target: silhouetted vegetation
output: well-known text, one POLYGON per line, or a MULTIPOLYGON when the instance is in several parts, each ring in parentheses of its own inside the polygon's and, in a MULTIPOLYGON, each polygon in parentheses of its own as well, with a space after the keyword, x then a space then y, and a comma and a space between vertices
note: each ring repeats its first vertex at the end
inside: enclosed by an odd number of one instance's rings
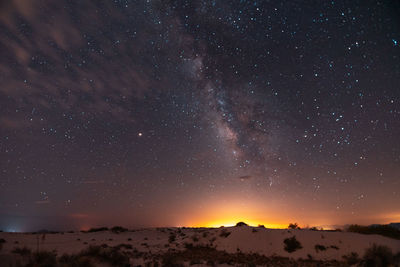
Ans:
POLYGON ((327 249, 324 245, 316 244, 315 247, 314 247, 317 253, 320 251, 325 251, 327 249))
POLYGON ((301 229, 298 225, 297 223, 290 223, 288 226, 289 229, 301 229))
POLYGON ((353 265, 358 264, 361 260, 356 252, 350 252, 352 253, 343 256, 344 261, 350 266, 353 265))
POLYGON ((28 264, 25 266, 30 267, 37 267, 35 266, 44 267, 52 267, 57 266, 57 256, 55 252, 44 251, 40 251, 40 252, 33 253, 28 264))
POLYGON ((99 246, 89 246, 88 248, 80 253, 80 256, 87 256, 95 258, 103 262, 109 263, 113 266, 129 266, 129 257, 125 254, 121 252, 116 248, 109 247, 107 248, 103 248, 99 246))
POLYGON ((247 226, 249 225, 244 222, 238 222, 236 225, 236 227, 247 226))
POLYGON ((115 226, 110 229, 113 233, 127 232, 128 230, 129 229, 119 226, 115 226))
POLYGON ((26 247, 21 247, 23 248, 17 247, 15 248, 10 252, 23 256, 31 254, 31 249, 30 249, 26 247))
POLYGON ((394 258, 391 249, 385 246, 373 244, 373 246, 367 249, 365 253, 362 261, 362 265, 368 267, 378 267, 391 266, 394 262, 394 258))
POLYGON ((397 229, 388 225, 378 225, 368 226, 354 225, 350 225, 347 229, 348 232, 353 232, 363 234, 375 234, 384 236, 396 239, 400 239, 400 230, 397 229))
POLYGON ((170 251, 161 256, 162 266, 184 266, 185 261, 194 264, 203 264, 205 263, 210 266, 226 265, 239 266, 307 266, 344 266, 343 263, 335 261, 316 261, 311 259, 305 260, 297 260, 281 257, 268 257, 255 253, 244 253, 239 251, 235 253, 229 253, 225 251, 221 251, 209 246, 186 246, 186 250, 182 251, 170 251))
POLYGON ((84 232, 88 233, 95 232, 106 231, 110 230, 106 227, 100 227, 98 228, 90 228, 90 229, 86 231, 81 231, 84 232))
POLYGON ((176 235, 172 233, 169 235, 169 240, 168 238, 169 243, 171 243, 175 241, 176 239, 176 235))
POLYGON ((220 233, 220 235, 218 236, 226 238, 232 233, 229 232, 225 229, 223 229, 220 233))
POLYGON ((285 251, 291 253, 297 250, 302 248, 302 247, 301 243, 297 240, 295 236, 294 236, 290 238, 286 238, 284 241, 285 246, 284 247, 285 251))
POLYGON ((77 255, 73 255, 63 254, 59 259, 60 267, 93 267, 95 266, 92 262, 89 257, 85 256, 77 255))

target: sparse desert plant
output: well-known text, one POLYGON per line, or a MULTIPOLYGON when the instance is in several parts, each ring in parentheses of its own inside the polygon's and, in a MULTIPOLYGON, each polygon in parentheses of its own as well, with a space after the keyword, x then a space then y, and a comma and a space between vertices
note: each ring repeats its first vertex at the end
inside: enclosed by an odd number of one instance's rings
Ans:
POLYGON ((175 241, 176 239, 176 235, 172 233, 170 233, 168 241, 170 242, 168 243, 171 243, 175 241))
POLYGON ((26 247, 21 247, 23 248, 17 247, 15 248, 10 252, 23 256, 31 254, 31 249, 30 249, 26 247))
POLYGON ((199 240, 198 236, 196 235, 194 235, 190 238, 192 238, 193 242, 198 242, 199 240))
POLYGON ((95 232, 106 231, 110 230, 106 227, 99 227, 97 228, 90 228, 90 229, 86 231, 81 231, 84 232, 88 233, 95 232))
POLYGON ((225 229, 223 229, 220 233, 220 235, 218 236, 222 237, 227 238, 231 233, 225 229))
POLYGON ((252 231, 252 233, 254 233, 258 232, 257 229, 253 228, 252 231))
POLYGON ((5 244, 6 242, 6 240, 2 238, 0 238, 0 250, 2 250, 4 242, 5 244))
POLYGON ((283 241, 285 245, 284 248, 287 252, 291 253, 297 250, 302 248, 302 247, 301 243, 297 240, 295 236, 294 236, 290 238, 287 238, 283 241))
POLYGON ((236 227, 247 226, 249 225, 244 222, 238 222, 236 225, 236 227))
POLYGON ((349 266, 353 265, 358 264, 361 260, 356 252, 352 252, 346 255, 342 256, 344 260, 349 266))
POLYGON ((59 259, 60 267, 94 267, 94 265, 90 259, 89 257, 85 256, 76 255, 72 255, 64 254, 59 259))
POLYGON ((113 266, 129 266, 129 257, 115 248, 109 247, 107 248, 103 248, 99 246, 89 246, 88 248, 80 253, 80 256, 87 256, 95 258, 101 261, 106 262, 112 265, 113 266))
POLYGON ((316 244, 314 247, 317 253, 320 251, 325 251, 327 249, 324 245, 316 244))
POLYGON ((258 227, 261 228, 265 228, 265 226, 261 224, 259 224, 258 227))
POLYGON ((55 252, 45 251, 38 251, 40 252, 33 253, 32 257, 31 257, 29 262, 27 266, 33 266, 48 267, 52 267, 57 266, 57 256, 55 252))
POLYGON ((298 225, 297 223, 291 223, 288 225, 288 229, 301 229, 298 225))
POLYGON ((379 245, 373 244, 373 246, 367 249, 364 255, 362 262, 363 266, 370 267, 382 267, 389 266, 393 263, 394 259, 393 254, 390 248, 386 246, 379 245))
POLYGON ((338 249, 340 248, 335 245, 331 245, 330 248, 337 250, 340 250, 338 249))
POLYGON ((127 241, 132 241, 132 238, 128 238, 127 241))
POLYGON ((127 232, 128 230, 129 229, 119 226, 115 226, 110 229, 113 233, 127 232))
POLYGON ((314 231, 318 231, 320 230, 316 227, 312 227, 310 228, 309 229, 309 230, 314 231))

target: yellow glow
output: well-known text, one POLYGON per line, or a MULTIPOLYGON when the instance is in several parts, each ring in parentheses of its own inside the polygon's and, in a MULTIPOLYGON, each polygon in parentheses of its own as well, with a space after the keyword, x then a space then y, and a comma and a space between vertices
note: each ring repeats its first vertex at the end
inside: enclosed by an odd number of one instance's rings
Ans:
POLYGON ((231 226, 235 226, 239 222, 244 222, 250 226, 254 226, 263 225, 267 228, 278 228, 280 229, 287 228, 288 223, 280 221, 278 221, 270 216, 267 218, 258 213, 253 209, 231 209, 227 208, 224 210, 218 210, 208 211, 211 213, 199 215, 197 219, 193 219, 186 225, 193 227, 210 227, 215 228, 223 226, 227 227, 231 226))
POLYGON ((250 226, 254 226, 263 225, 267 228, 277 228, 281 229, 283 228, 287 228, 287 224, 265 223, 260 221, 256 221, 243 219, 238 219, 234 220, 234 219, 229 220, 225 220, 221 219, 222 220, 217 220, 201 223, 193 226, 196 227, 210 227, 215 228, 223 226, 227 227, 234 226, 239 222, 244 222, 250 226))

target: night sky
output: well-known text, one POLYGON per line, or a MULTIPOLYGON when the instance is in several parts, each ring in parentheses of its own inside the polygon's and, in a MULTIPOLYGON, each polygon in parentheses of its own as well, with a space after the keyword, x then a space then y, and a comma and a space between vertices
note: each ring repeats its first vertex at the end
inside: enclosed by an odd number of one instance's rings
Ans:
POLYGON ((243 1, 150 1, 94 1, 7 0, 0 3, 0 229, 7 231, 23 231, 43 229, 84 229, 88 227, 122 225, 126 227, 159 226, 215 226, 232 224, 240 220, 273 227, 285 226, 290 222, 298 222, 301 226, 385 223, 400 221, 400 1, 243 1))

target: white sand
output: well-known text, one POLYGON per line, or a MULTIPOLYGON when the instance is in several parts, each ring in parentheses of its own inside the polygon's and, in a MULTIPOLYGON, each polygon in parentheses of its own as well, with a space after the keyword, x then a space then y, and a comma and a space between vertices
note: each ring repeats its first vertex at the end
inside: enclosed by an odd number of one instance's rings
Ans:
POLYGON ((267 256, 273 255, 297 259, 301 258, 306 259, 310 254, 314 259, 329 260, 343 260, 342 256, 354 252, 361 256, 364 254, 365 250, 375 244, 388 246, 395 253, 400 253, 400 240, 392 239, 377 235, 365 235, 353 233, 303 230, 271 229, 243 226, 242 227, 210 228, 182 228, 143 229, 119 233, 113 233, 109 231, 90 233, 83 233, 79 232, 69 233, 45 234, 13 233, 0 233, 0 238, 6 239, 0 254, 10 254, 15 247, 28 247, 33 251, 40 250, 57 251, 57 255, 77 253, 91 245, 102 245, 115 246, 121 244, 130 244, 139 251, 156 253, 163 253, 170 249, 185 250, 185 243, 190 243, 194 245, 205 245, 212 244, 218 250, 224 250, 233 254, 239 250, 245 253, 257 253, 267 256), (291 253, 284 251, 284 238, 295 236, 303 248, 291 253), (314 249, 316 244, 326 246, 327 250, 318 252, 314 249), (223 230, 231 233, 228 237, 221 237, 220 234, 223 230), (177 239, 173 242, 169 242, 170 234, 175 234, 177 239), (337 249, 329 247, 334 245, 337 249), (211 242, 212 238, 216 241, 211 242))

